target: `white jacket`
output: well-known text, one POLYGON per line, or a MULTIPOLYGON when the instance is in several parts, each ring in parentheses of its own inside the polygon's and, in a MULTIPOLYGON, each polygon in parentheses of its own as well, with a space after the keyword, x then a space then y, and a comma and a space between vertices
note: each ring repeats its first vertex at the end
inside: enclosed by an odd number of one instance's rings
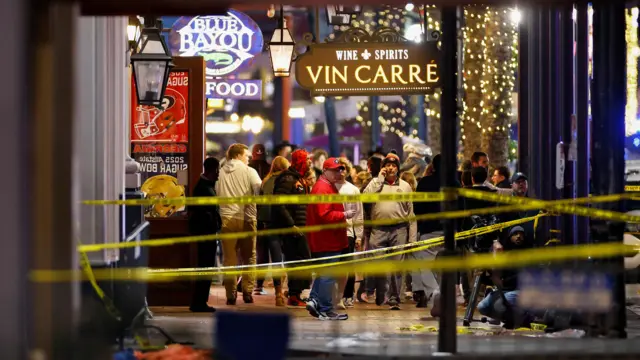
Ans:
MULTIPOLYGON (((364 230, 363 223, 363 206, 361 202, 356 202, 352 203, 344 203, 345 210, 350 208, 356 211, 355 215, 352 219, 348 219, 347 222, 349 226, 347 229, 347 233, 348 237, 352 237, 358 239, 362 239, 364 230), (353 226, 354 222, 360 225, 353 226)), ((336 183, 335 185, 341 195, 359 195, 360 193, 359 189, 354 185, 348 182, 340 184, 336 183)))
MULTIPOLYGON (((237 197, 259 195, 261 184, 261 180, 256 170, 243 163, 241 160, 233 159, 225 162, 220 171, 219 179, 216 184, 216 192, 218 197, 237 197)), ((231 205, 220 205, 220 214, 222 218, 232 218, 241 219, 247 221, 256 221, 257 213, 255 204, 241 205, 233 204, 231 205)))

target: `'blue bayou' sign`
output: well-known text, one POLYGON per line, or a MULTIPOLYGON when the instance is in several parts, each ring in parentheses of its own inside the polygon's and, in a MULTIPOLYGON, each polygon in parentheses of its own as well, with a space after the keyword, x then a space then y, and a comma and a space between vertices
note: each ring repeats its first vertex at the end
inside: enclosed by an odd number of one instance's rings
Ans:
POLYGON ((256 55, 261 54, 263 47, 263 35, 257 23, 246 14, 230 9, 226 15, 199 16, 193 17, 181 17, 173 25, 169 37, 169 47, 175 56, 203 56, 206 62, 206 77, 223 77, 249 68, 255 60, 256 55))

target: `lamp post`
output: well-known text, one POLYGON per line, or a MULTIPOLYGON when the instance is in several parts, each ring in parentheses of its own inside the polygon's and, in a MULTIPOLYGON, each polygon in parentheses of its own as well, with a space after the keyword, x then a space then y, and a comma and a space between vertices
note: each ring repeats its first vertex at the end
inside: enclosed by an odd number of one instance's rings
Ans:
POLYGON ((161 106, 166 88, 171 68, 174 67, 171 54, 161 34, 161 30, 158 26, 160 22, 155 18, 150 17, 145 20, 145 26, 142 30, 140 38, 137 46, 140 50, 131 55, 130 61, 132 66, 138 104, 142 105, 161 106))
POLYGON ((292 62, 294 59, 294 55, 295 43, 289 30, 286 26, 282 4, 280 7, 280 15, 278 21, 278 25, 273 34, 271 40, 268 45, 274 76, 279 77, 289 77, 292 62))

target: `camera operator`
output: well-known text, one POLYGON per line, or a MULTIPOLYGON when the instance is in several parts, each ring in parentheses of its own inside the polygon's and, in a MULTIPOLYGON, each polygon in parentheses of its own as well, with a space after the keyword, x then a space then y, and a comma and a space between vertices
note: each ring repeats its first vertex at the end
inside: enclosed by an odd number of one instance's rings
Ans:
MULTIPOLYGON (((516 306, 518 294, 518 269, 505 269, 497 270, 495 269, 491 271, 491 278, 494 284, 500 291, 493 290, 487 293, 485 297, 477 306, 478 311, 483 315, 505 323, 505 327, 510 328, 514 327, 514 321, 517 311, 516 306)), ((530 248, 534 245, 527 241, 528 236, 526 236, 525 229, 520 226, 514 226, 510 231, 507 238, 494 243, 493 252, 498 253, 503 251, 522 250, 530 248)), ((522 314, 522 323, 518 326, 525 326, 533 320, 526 312, 522 314)))

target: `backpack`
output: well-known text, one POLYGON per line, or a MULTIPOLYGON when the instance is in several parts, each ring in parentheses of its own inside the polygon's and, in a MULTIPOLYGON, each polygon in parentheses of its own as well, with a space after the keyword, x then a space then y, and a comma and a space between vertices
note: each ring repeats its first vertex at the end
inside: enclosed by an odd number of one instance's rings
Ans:
MULTIPOLYGON (((491 232, 477 235, 471 239, 470 244, 472 252, 479 252, 483 253, 490 252, 493 245, 493 241, 499 239, 499 229, 491 232)), ((497 224, 499 219, 494 215, 472 215, 471 218, 473 225, 472 230, 474 229, 481 228, 497 224)))

